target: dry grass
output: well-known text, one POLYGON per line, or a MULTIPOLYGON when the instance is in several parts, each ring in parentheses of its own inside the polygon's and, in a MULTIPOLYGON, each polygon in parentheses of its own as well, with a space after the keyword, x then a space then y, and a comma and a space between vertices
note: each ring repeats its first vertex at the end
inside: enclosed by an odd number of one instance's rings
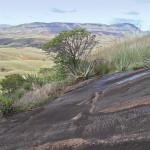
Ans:
POLYGON ((44 52, 40 49, 28 47, 24 47, 26 48, 0 48, 0 79, 4 78, 4 76, 11 74, 17 73, 22 74, 29 72, 34 72, 38 70, 39 68, 46 67, 50 67, 54 64, 53 63, 52 61, 48 59, 46 61, 44 60, 48 57, 43 53, 44 52))
POLYGON ((65 84, 62 82, 63 83, 58 82, 60 83, 50 83, 45 85, 41 87, 34 86, 33 91, 30 91, 24 94, 24 95, 21 99, 16 102, 15 106, 16 106, 24 110, 27 110, 38 106, 44 103, 48 100, 52 100, 56 97, 61 94, 62 90, 65 88, 65 84))
POLYGON ((150 35, 148 34, 146 35, 142 35, 134 36, 122 39, 115 42, 112 46, 105 48, 99 48, 93 52, 90 59, 105 59, 111 62, 112 62, 111 67, 115 67, 113 68, 119 71, 130 70, 134 68, 139 67, 150 66, 150 35))

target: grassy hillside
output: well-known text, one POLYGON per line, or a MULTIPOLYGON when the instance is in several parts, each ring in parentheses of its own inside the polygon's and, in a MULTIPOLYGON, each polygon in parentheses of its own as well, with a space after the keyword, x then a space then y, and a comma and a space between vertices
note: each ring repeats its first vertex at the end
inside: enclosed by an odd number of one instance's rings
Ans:
POLYGON ((140 35, 119 40, 114 42, 111 46, 103 48, 98 48, 95 50, 94 50, 90 59, 104 59, 109 61, 110 63, 111 61, 111 68, 112 68, 117 71, 122 71, 136 69, 140 68, 145 67, 145 66, 150 67, 150 34, 145 34, 147 35, 140 35))
POLYGON ((29 47, 26 47, 22 48, 0 48, 0 79, 4 77, 6 75, 16 73, 23 74, 27 72, 33 72, 38 70, 39 68, 44 67, 49 67, 54 64, 51 62, 53 61, 48 60, 46 55, 43 53, 41 49, 33 48, 29 47))

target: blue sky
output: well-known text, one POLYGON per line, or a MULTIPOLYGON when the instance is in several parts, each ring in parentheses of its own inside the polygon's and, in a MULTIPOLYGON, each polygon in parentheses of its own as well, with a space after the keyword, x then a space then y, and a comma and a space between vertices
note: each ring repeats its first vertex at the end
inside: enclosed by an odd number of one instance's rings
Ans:
POLYGON ((65 22, 88 23, 101 23, 105 24, 124 23, 132 23, 136 25, 141 27, 142 30, 150 30, 150 0, 0 0, 0 24, 9 24, 14 25, 33 22, 65 22))

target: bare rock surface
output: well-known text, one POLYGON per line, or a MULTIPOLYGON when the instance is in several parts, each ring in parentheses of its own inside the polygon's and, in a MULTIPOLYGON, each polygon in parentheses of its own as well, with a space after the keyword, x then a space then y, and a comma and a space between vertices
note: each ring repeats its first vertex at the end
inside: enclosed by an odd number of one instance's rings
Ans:
POLYGON ((0 150, 77 150, 150 150, 150 69, 144 69, 146 70, 131 71, 100 77, 80 83, 74 86, 67 88, 63 95, 51 102, 35 110, 15 115, 7 119, 0 119, 0 150))

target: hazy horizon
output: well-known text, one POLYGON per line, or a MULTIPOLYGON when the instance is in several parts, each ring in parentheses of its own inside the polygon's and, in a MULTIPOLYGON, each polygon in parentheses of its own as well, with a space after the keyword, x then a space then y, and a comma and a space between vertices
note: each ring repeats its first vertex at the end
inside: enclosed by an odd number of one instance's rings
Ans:
POLYGON ((42 22, 49 23, 53 22, 84 23, 97 23, 111 25, 109 24, 124 23, 128 23, 133 24, 139 27, 145 31, 150 29, 149 11, 150 5, 150 0, 112 0, 114 1, 108 0, 80 0, 54 0, 56 1, 48 0, 11 0, 1 0, 0 11, 0 24, 18 25, 20 24, 38 22, 42 22))

